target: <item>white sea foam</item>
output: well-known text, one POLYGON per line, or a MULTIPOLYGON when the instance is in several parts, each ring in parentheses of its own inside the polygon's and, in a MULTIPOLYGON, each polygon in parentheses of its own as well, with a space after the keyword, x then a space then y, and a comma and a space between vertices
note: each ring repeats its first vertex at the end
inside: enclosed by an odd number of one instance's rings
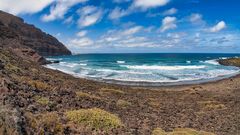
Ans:
POLYGON ((213 59, 215 60, 207 60, 201 63, 211 64, 214 65, 218 65, 220 64, 216 61, 218 60, 213 59))
POLYGON ((124 64, 126 62, 124 61, 117 61, 118 64, 124 64))
POLYGON ((64 59, 60 58, 46 58, 46 60, 51 61, 60 61, 64 59))
POLYGON ((186 61, 186 63, 190 64, 192 62, 190 61, 186 61))
POLYGON ((129 68, 130 69, 134 69, 149 70, 177 70, 192 69, 201 69, 207 67, 203 65, 195 66, 197 65, 193 66, 158 66, 154 65, 152 66, 146 65, 136 66, 132 66, 126 65, 125 67, 129 68))
POLYGON ((78 64, 82 66, 87 66, 87 64, 83 63, 78 64))

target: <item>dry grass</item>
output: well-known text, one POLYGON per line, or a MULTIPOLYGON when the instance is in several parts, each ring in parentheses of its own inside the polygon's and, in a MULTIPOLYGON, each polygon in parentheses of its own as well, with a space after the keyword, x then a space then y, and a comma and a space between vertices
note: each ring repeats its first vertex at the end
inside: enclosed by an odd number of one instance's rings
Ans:
POLYGON ((132 105, 130 102, 123 100, 118 100, 116 104, 118 106, 116 107, 122 108, 126 108, 132 105))
POLYGON ((67 111, 66 113, 66 117, 71 121, 77 124, 82 124, 86 126, 88 126, 92 128, 103 130, 108 130, 116 128, 123 126, 123 125, 120 119, 115 115, 103 110, 97 108, 93 108, 91 109, 83 109, 71 111, 67 111))
POLYGON ((40 90, 51 90, 54 88, 52 86, 40 80, 32 80, 34 79, 27 77, 29 76, 24 76, 20 77, 14 78, 20 82, 24 82, 32 87, 36 88, 40 90))
POLYGON ((152 135, 214 135, 213 133, 202 131, 198 131, 194 129, 188 128, 177 128, 175 129, 171 132, 166 132, 160 128, 157 128, 153 130, 152 135))
POLYGON ((166 135, 166 132, 160 128, 156 128, 152 131, 152 135, 166 135))
POLYGON ((36 102, 42 105, 48 105, 50 103, 49 99, 45 97, 36 96, 33 98, 37 101, 36 102))
POLYGON ((97 96, 88 94, 89 93, 81 92, 76 92, 77 97, 80 98, 94 99, 100 100, 101 98, 97 96))
POLYGON ((40 90, 49 90, 51 87, 47 84, 38 80, 31 80, 27 82, 27 83, 33 87, 34 87, 40 90))
POLYGON ((9 63, 7 65, 6 63, 5 69, 11 72, 21 72, 21 69, 20 68, 9 63))
POLYGON ((157 107, 156 108, 160 107, 160 103, 157 99, 151 98, 149 98, 148 104, 153 107, 157 107))
POLYGON ((216 101, 201 101, 197 103, 203 108, 201 109, 209 111, 212 110, 217 110, 226 109, 226 106, 225 105, 220 103, 216 101))
POLYGON ((50 113, 47 113, 35 116, 29 113, 26 116, 29 126, 35 130, 36 134, 47 134, 45 133, 52 134, 63 134, 64 129, 63 124, 62 124, 60 119, 57 113, 53 112, 48 112, 50 113))
POLYGON ((105 88, 101 88, 100 91, 102 93, 107 93, 119 95, 125 94, 123 91, 116 89, 105 88))

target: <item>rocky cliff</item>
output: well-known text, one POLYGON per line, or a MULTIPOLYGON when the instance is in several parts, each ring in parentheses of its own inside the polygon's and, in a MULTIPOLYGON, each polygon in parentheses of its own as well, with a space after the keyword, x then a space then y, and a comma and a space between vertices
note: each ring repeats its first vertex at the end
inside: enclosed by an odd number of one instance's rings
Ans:
POLYGON ((226 59, 221 59, 217 61, 222 65, 229 66, 233 66, 240 67, 240 58, 230 58, 226 59))
POLYGON ((31 52, 36 51, 39 55, 44 56, 68 55, 71 55, 71 52, 60 42, 57 39, 50 35, 43 32, 39 29, 32 25, 25 23, 23 19, 4 12, 0 10, 0 46, 6 48, 4 47, 20 48, 24 48, 25 53, 27 48, 31 52))

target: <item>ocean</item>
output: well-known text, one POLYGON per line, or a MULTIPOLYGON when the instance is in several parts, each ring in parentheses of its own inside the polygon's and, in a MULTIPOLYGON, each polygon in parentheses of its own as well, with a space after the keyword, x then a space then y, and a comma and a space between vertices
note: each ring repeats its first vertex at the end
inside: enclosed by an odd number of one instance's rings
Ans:
POLYGON ((240 57, 240 54, 213 54, 187 53, 148 53, 144 54, 82 54, 78 55, 66 56, 48 57, 47 59, 51 61, 61 61, 58 63, 50 64, 45 66, 48 68, 59 70, 66 73, 71 74, 77 77, 100 81, 105 82, 121 84, 128 85, 150 85, 154 86, 163 85, 186 84, 190 83, 201 82, 220 79, 238 74, 240 70, 239 68, 230 66, 225 66, 218 64, 217 59, 223 59, 231 57, 240 57))

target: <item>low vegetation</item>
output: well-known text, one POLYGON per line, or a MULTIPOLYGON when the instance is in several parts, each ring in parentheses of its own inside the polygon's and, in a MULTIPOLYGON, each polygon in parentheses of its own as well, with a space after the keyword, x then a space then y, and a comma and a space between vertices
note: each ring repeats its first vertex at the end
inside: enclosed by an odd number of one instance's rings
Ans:
POLYGON ((21 69, 18 67, 8 63, 7 65, 6 63, 5 69, 11 72, 21 72, 21 69))
POLYGON ((124 94, 124 92, 120 90, 116 89, 104 88, 102 88, 100 89, 101 93, 108 93, 113 94, 120 95, 124 94))
POLYGON ((63 134, 64 128, 62 123, 61 122, 60 118, 56 112, 48 112, 50 113, 45 113, 40 115, 36 115, 36 116, 32 114, 28 113, 27 115, 27 119, 30 126, 34 131, 35 129, 36 134, 63 134))
POLYGON ((155 128, 152 133, 152 135, 214 135, 213 133, 202 131, 198 131, 194 129, 188 128, 177 128, 175 129, 171 132, 166 132, 160 128, 155 128))
POLYGON ((77 97, 80 98, 94 99, 100 100, 101 98, 97 96, 88 94, 89 93, 81 92, 76 92, 77 97))
POLYGON ((115 115, 101 109, 95 108, 91 108, 93 109, 84 109, 69 111, 66 112, 66 116, 70 121, 75 123, 77 124, 86 125, 84 126, 89 126, 92 128, 99 130, 108 130, 116 128, 123 126, 123 125, 120 119, 115 115))
POLYGON ((197 103, 201 106, 202 106, 202 109, 205 110, 209 111, 213 110, 226 109, 226 106, 223 104, 216 101, 201 101, 197 103))
POLYGON ((42 105, 48 105, 50 102, 48 98, 39 96, 35 96, 35 98, 36 102, 42 105))
POLYGON ((36 88, 40 90, 47 90, 51 87, 49 85, 45 83, 38 80, 30 80, 32 81, 28 81, 28 82, 31 86, 36 88))
POLYGON ((160 106, 160 101, 156 99, 152 98, 147 99, 149 100, 148 103, 151 107, 154 107, 159 108, 160 106))
POLYGON ((126 108, 132 105, 130 102, 123 100, 118 100, 116 104, 118 106, 116 107, 122 108, 126 108))
POLYGON ((156 128, 152 131, 152 135, 166 135, 166 132, 160 128, 156 128))

